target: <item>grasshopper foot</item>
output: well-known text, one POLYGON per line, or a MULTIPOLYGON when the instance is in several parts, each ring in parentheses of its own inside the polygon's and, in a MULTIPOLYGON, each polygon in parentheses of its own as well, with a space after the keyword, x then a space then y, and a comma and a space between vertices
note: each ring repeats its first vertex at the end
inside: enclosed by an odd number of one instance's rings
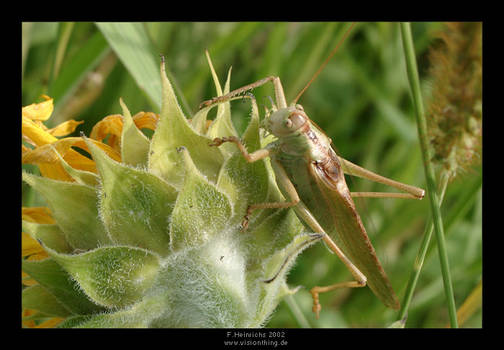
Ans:
POLYGON ((247 230, 250 218, 250 216, 253 210, 252 205, 249 205, 247 208, 246 215, 245 215, 241 224, 241 231, 245 231, 247 230))
POLYGON ((199 109, 200 109, 210 106, 215 103, 218 99, 216 96, 215 98, 214 98, 210 100, 204 101, 199 105, 199 109))
POLYGON ((239 139, 234 136, 227 136, 229 137, 215 138, 214 138, 212 142, 208 145, 211 146, 219 146, 226 142, 232 142, 239 143, 239 139))
POLYGON ((226 141, 222 139, 224 138, 214 138, 212 142, 208 144, 210 145, 209 146, 213 147, 217 147, 221 145, 221 144, 225 142, 226 141))
POLYGON ((248 229, 248 224, 249 220, 247 216, 246 215, 240 225, 240 231, 244 232, 245 231, 248 229))
POLYGON ((321 306, 319 302, 319 293, 313 289, 315 289, 316 288, 312 288, 310 291, 310 292, 312 295, 313 301, 313 305, 312 310, 315 314, 316 315, 316 319, 319 319, 319 315, 321 310, 321 306))

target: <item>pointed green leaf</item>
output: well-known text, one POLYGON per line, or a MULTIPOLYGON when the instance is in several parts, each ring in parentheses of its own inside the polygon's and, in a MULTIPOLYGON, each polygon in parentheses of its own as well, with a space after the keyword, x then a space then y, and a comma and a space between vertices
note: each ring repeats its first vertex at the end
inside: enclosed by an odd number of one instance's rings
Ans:
MULTIPOLYGON (((212 138, 220 136, 236 136, 238 135, 231 120, 230 100, 219 104, 216 117, 209 129, 207 135, 212 138)), ((229 92, 231 73, 231 68, 229 69, 224 91, 222 92, 217 76, 210 61, 209 63, 211 68, 214 81, 216 85, 217 97, 228 93, 229 92)))
POLYGON ((62 322, 57 325, 57 328, 77 328, 83 324, 99 315, 78 315, 76 316, 72 316, 67 318, 62 322))
POLYGON ((52 318, 55 316, 48 314, 47 314, 37 310, 34 310, 34 312, 29 314, 30 315, 23 315, 22 317, 22 321, 38 321, 42 322, 47 320, 48 318, 52 318))
POLYGON ((52 249, 62 253, 69 253, 73 251, 72 247, 67 242, 64 234, 61 230, 58 225, 52 224, 41 224, 30 222, 23 220, 22 223, 22 230, 30 235, 33 239, 37 240, 42 241, 44 245, 52 249))
MULTIPOLYGON (((207 135, 212 139, 216 137, 229 136, 239 136, 232 122, 231 118, 230 103, 231 100, 219 105, 219 110, 215 119, 210 126, 208 130, 207 135)), ((236 152, 236 148, 234 145, 226 143, 221 146, 220 147, 227 157, 236 152)), ((229 86, 228 82, 226 86, 229 86)))
POLYGON ((294 262, 297 255, 309 246, 318 241, 322 238, 322 234, 300 234, 293 239, 292 242, 283 249, 274 253, 265 264, 264 269, 265 282, 269 284, 289 270, 291 264, 294 262))
POLYGON ((214 82, 216 89, 217 96, 219 96, 223 95, 223 92, 217 75, 214 68, 208 51, 206 49, 205 54, 206 58, 211 72, 212 78, 214 82))
MULTIPOLYGON (((234 205, 235 216, 232 224, 236 224, 242 221, 248 205, 255 203, 265 202, 267 198, 268 188, 268 176, 266 166, 264 160, 248 163, 241 153, 235 151, 234 155, 227 159, 221 170, 217 184, 218 189, 225 192, 231 199, 234 205)), ((244 141, 248 151, 250 153, 258 149, 260 145, 259 136, 259 117, 256 104, 254 99, 252 99, 252 118, 244 134, 244 141)), ((236 145, 232 144, 230 145, 237 149, 236 145)))
POLYGON ((228 197, 221 192, 202 175, 195 166, 188 151, 184 148, 179 148, 179 155, 183 160, 185 172, 185 179, 183 187, 177 199, 173 212, 170 226, 171 244, 173 250, 178 250, 185 247, 194 246, 203 243, 216 234, 222 232, 228 225, 233 211, 228 197))
POLYGON ((258 220, 254 225, 250 224, 249 229, 243 243, 247 246, 250 257, 248 267, 249 271, 263 269, 264 261, 268 259, 274 252, 284 249, 292 242, 294 238, 306 230, 292 209, 284 209, 282 210, 265 210, 263 214, 264 219, 258 220))
MULTIPOLYGON (((209 108, 203 108, 194 115, 192 119, 191 124, 196 131, 201 134, 206 134, 206 118, 209 108)), ((220 96, 223 95, 222 89, 216 73, 212 64, 208 51, 205 52, 207 61, 209 65, 216 89, 216 96, 220 96)), ((229 106, 229 102, 224 105, 219 104, 217 114, 218 115, 222 114, 222 110, 225 105, 229 106)), ((223 93, 229 93, 229 84, 226 84, 227 90, 223 93)))
MULTIPOLYGON (((207 116, 209 112, 212 108, 218 107, 222 104, 228 103, 234 100, 241 99, 245 96, 232 97, 229 101, 224 102, 216 103, 206 107, 201 108, 193 117, 190 124, 195 132, 199 134, 205 135, 207 132, 207 116)), ((231 134, 227 133, 219 136, 228 136, 231 134)), ((233 151, 236 152, 236 150, 233 151)))
POLYGON ((212 106, 205 107, 196 112, 196 113, 191 120, 191 125, 195 132, 202 135, 206 134, 207 128, 206 126, 207 122, 207 115, 210 110, 216 106, 214 105, 210 105, 212 106))
POLYGON ((248 96, 251 101, 251 118, 246 130, 243 135, 243 141, 247 146, 249 152, 253 152, 261 147, 259 130, 260 126, 258 106, 255 98, 248 96))
POLYGON ((389 325, 387 328, 405 328, 406 319, 400 319, 402 320, 398 320, 389 325))
POLYGON ((280 210, 276 210, 270 215, 258 224, 251 232, 256 239, 250 242, 252 244, 259 250, 263 252, 262 254, 258 252, 261 255, 268 254, 267 250, 278 250, 282 249, 290 243, 293 238, 306 229, 298 218, 293 209, 282 209, 280 210))
POLYGON ((121 162, 133 166, 147 166, 148 160, 148 154, 150 146, 150 141, 136 126, 131 116, 130 112, 122 100, 120 98, 120 102, 123 112, 123 124, 121 144, 121 162))
POLYGON ((181 147, 186 147, 194 158, 194 161, 200 172, 206 176, 209 180, 215 182, 217 178, 220 167, 223 162, 223 157, 221 151, 215 147, 209 147, 210 139, 195 132, 184 116, 179 106, 171 85, 166 76, 164 69, 164 64, 161 64, 161 71, 163 91, 163 95, 161 113, 157 128, 152 138, 151 145, 149 163, 149 168, 152 173, 159 176, 177 188, 181 187, 183 183, 183 179, 178 162, 179 158, 176 148, 181 147))
MULTIPOLYGON (((207 135, 212 139, 216 137, 229 136, 238 136, 231 119, 230 100, 218 105, 217 115, 208 130, 207 135)), ((206 54, 216 88, 217 96, 220 96, 229 92, 230 87, 231 69, 229 69, 224 92, 222 90, 216 73, 207 50, 206 54)), ((227 157, 236 152, 236 146, 229 144, 223 144, 220 148, 227 157)))
POLYGON ((55 147, 52 147, 53 151, 55 152, 59 159, 61 164, 67 173, 78 183, 83 185, 87 185, 92 187, 97 186, 99 177, 94 173, 87 171, 76 169, 70 166, 58 152, 55 147))
POLYGON ((103 307, 97 305, 90 301, 80 288, 76 284, 65 270, 56 262, 51 258, 39 261, 32 261, 22 260, 22 269, 33 278, 49 292, 70 311, 75 314, 89 314, 104 311, 103 307))
POLYGON ((54 296, 43 287, 38 284, 25 288, 22 293, 22 304, 23 308, 32 309, 37 310, 43 313, 51 316, 64 317, 71 315, 71 312, 64 307, 54 296))
POLYGON ((145 292, 152 286, 160 266, 158 256, 144 249, 120 246, 98 248, 92 251, 75 255, 69 255, 50 252, 52 256, 74 279, 90 298, 99 304, 108 307, 124 307, 133 303, 142 298, 145 292))
POLYGON ((53 216, 61 229, 65 235, 67 241, 74 249, 88 250, 100 246, 110 244, 111 242, 99 217, 97 205, 98 203, 96 190, 92 187, 85 185, 55 180, 38 176, 23 172, 23 180, 29 184, 37 191, 41 193, 46 199, 53 216))
POLYGON ((88 146, 102 178, 102 188, 100 208, 100 213, 112 239, 118 243, 148 249, 165 256, 170 252, 169 241, 168 221, 172 211, 177 195, 176 190, 159 178, 142 170, 126 166, 113 160, 92 143, 85 140, 88 146))
POLYGON ((231 200, 234 206, 234 213, 236 214, 232 219, 231 225, 237 225, 242 221, 246 212, 248 205, 255 203, 260 203, 265 202, 268 189, 268 179, 265 165, 263 161, 259 161, 252 163, 247 162, 240 152, 234 155, 225 162, 217 183, 217 188, 227 194, 231 200))
MULTIPOLYGON (((318 241, 323 236, 320 234, 300 234, 293 238, 283 249, 276 248, 268 258, 258 262, 248 261, 248 270, 249 272, 247 280, 249 288, 253 288, 257 281, 261 280, 262 289, 259 295, 260 302, 255 315, 256 319, 261 320, 265 319, 277 305, 280 299, 288 294, 295 293, 298 288, 293 290, 289 289, 286 283, 286 274, 290 269, 296 258, 302 251, 312 244, 318 241), (254 275, 255 279, 250 278, 254 275)), ((270 244, 275 244, 275 241, 270 244)))
POLYGON ((146 328, 147 324, 140 318, 136 317, 125 317, 123 312, 114 312, 116 313, 94 315, 90 316, 79 316, 73 317, 58 325, 58 328, 146 328))
POLYGON ((128 308, 116 312, 87 316, 75 316, 69 318, 57 326, 59 328, 143 328, 152 326, 152 321, 158 319, 161 314, 166 313, 168 306, 166 304, 167 299, 165 294, 160 296, 150 297, 145 298, 128 308))
MULTIPOLYGON (((238 152, 227 160, 221 170, 217 184, 218 188, 228 194, 234 204, 235 220, 241 220, 245 214, 247 206, 254 203, 271 202, 276 202, 284 200, 278 188, 269 160, 262 160, 250 163, 245 160, 241 153, 238 152)), ((243 142, 249 153, 251 153, 261 148, 262 145, 259 130, 260 125, 257 104, 253 97, 245 96, 240 96, 240 98, 250 98, 252 107, 251 114, 251 119, 248 126, 243 135, 243 142)), ((248 231, 253 232, 256 226, 261 224, 271 215, 278 211, 271 209, 256 210, 252 215, 249 224, 248 231)), ((275 222, 269 229, 272 227, 277 227, 275 222)))

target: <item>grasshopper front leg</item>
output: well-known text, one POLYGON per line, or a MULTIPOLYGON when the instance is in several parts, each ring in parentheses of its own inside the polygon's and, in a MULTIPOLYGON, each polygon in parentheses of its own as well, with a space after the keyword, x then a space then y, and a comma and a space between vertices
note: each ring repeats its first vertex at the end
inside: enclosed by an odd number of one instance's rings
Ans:
POLYGON ((287 103, 285 97, 282 85, 279 77, 274 76, 270 76, 260 80, 237 89, 232 91, 225 95, 219 96, 207 101, 202 102, 199 107, 200 109, 214 104, 224 102, 229 100, 235 96, 239 95, 265 84, 269 82, 273 82, 277 104, 276 108, 283 108, 287 107, 287 103))
POLYGON ((246 160, 251 163, 256 161, 267 157, 270 155, 270 151, 268 148, 260 149, 252 153, 248 153, 245 146, 243 144, 240 139, 234 136, 227 136, 229 137, 215 138, 213 139, 212 143, 209 144, 209 146, 219 146, 226 142, 230 142, 235 143, 246 160))
MULTIPOLYGON (((271 151, 267 148, 260 149, 252 153, 248 153, 248 152, 243 144, 240 139, 234 136, 228 136, 230 137, 215 138, 212 143, 209 144, 209 146, 219 146, 226 142, 231 142, 236 144, 245 159, 250 163, 254 162, 258 160, 263 159, 270 156, 271 151)), ((296 205, 299 201, 299 197, 297 201, 287 202, 261 203, 252 204, 247 207, 247 211, 241 224, 242 230, 245 231, 248 227, 250 216, 254 210, 260 209, 273 208, 287 208, 296 205)))

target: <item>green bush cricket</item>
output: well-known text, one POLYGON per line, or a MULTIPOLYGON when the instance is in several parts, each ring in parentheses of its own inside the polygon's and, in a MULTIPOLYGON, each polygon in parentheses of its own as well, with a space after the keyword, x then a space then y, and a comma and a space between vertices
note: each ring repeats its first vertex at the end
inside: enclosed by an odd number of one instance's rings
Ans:
MULTIPOLYGON (((311 230, 322 235, 321 238, 330 250, 338 256, 351 273, 355 280, 337 283, 329 286, 313 287, 310 291, 313 298, 313 311, 318 319, 321 308, 318 294, 346 287, 351 288, 369 286, 373 292, 385 305, 394 309, 399 309, 399 303, 386 274, 378 259, 354 204, 352 197, 393 198, 402 198, 423 199, 424 190, 383 177, 352 163, 337 155, 331 146, 332 141, 324 133, 308 116, 301 105, 295 103, 324 67, 337 50, 352 28, 353 24, 310 81, 289 106, 279 77, 270 76, 221 96, 202 103, 200 107, 226 102, 232 98, 269 82, 273 83, 276 102, 263 121, 263 127, 279 139, 250 154, 239 138, 233 136, 214 139, 210 146, 219 146, 226 142, 235 143, 248 162, 253 162, 269 157, 279 187, 286 200, 285 202, 263 203, 253 203, 249 205, 242 224, 244 231, 254 210, 269 208, 293 208, 298 216, 311 230), (368 192, 350 192, 344 177, 344 173, 388 185, 406 193, 368 192)), ((274 277, 264 282, 270 282, 274 277)))

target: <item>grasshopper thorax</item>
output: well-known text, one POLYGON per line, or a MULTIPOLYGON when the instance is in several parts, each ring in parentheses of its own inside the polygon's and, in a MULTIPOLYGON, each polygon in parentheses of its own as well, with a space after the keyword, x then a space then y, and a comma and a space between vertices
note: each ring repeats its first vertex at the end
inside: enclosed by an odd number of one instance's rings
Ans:
POLYGON ((265 124, 267 130, 276 136, 280 138, 297 134, 301 133, 303 129, 303 126, 307 125, 309 118, 298 104, 297 106, 292 106, 285 108, 281 108, 273 112, 266 121, 265 124))

